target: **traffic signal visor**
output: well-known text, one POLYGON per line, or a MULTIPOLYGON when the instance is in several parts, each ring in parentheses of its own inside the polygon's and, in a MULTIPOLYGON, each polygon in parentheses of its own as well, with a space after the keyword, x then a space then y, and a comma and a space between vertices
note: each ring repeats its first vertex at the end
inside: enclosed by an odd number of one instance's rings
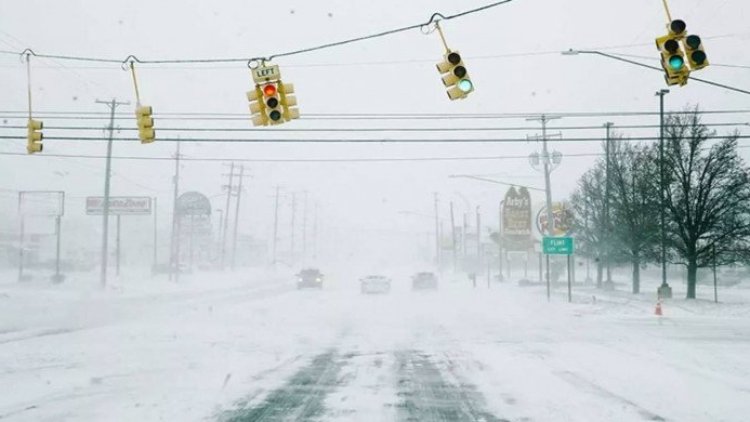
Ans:
POLYGON ((43 129, 43 122, 38 120, 29 119, 27 126, 27 152, 31 154, 39 152, 42 152, 43 148, 43 133, 39 132, 43 129))

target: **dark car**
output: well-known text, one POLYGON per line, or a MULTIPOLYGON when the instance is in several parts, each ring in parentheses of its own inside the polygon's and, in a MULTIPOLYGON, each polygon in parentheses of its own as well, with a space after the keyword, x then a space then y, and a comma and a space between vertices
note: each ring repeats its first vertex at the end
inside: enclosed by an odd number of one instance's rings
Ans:
POLYGON ((438 281, 437 277, 434 273, 430 272, 420 272, 412 276, 412 290, 437 290, 438 286, 438 281))
POLYGON ((324 278, 322 273, 318 269, 312 268, 307 268, 309 269, 304 269, 297 274, 297 289, 308 288, 322 288, 324 278))

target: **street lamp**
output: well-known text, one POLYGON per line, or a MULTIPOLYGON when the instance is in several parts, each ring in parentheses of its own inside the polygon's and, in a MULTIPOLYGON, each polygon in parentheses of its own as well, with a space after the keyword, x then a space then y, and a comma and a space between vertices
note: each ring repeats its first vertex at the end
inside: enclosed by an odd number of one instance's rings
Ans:
MULTIPOLYGON (((561 52, 562 55, 569 56, 575 56, 583 54, 587 54, 598 55, 607 58, 646 68, 658 71, 661 73, 665 71, 660 67, 653 66, 627 59, 619 56, 593 50, 583 50, 569 49, 569 50, 561 52)), ((750 91, 719 83, 691 76, 686 77, 691 80, 737 92, 750 95, 750 91)))
POLYGON ((660 199, 661 251, 662 277, 662 283, 658 289, 658 297, 668 298, 672 298, 672 290, 667 281, 666 252, 666 239, 665 216, 665 185, 664 162, 664 95, 670 92, 668 89, 663 89, 654 94, 660 98, 660 139, 659 146, 660 194, 660 199))

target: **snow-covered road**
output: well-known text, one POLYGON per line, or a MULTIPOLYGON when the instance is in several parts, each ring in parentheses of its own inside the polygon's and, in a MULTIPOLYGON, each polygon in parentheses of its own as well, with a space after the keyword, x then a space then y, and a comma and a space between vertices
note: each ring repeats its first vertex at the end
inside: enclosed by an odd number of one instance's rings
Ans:
POLYGON ((410 292, 406 279, 396 279, 390 295, 361 295, 354 280, 333 277, 323 290, 296 290, 291 282, 224 277, 208 289, 195 279, 180 287, 158 290, 67 294, 63 287, 42 290, 10 284, 0 285, 0 391, 0 420, 59 421, 299 421, 745 421, 750 411, 750 320, 746 314, 726 313, 707 305, 708 312, 681 312, 667 302, 665 318, 654 317, 652 303, 637 301, 566 304, 556 295, 550 305, 539 288, 522 288, 512 284, 474 289, 466 283, 443 282, 438 292, 410 292), (26 318, 18 317, 22 305, 27 309, 26 318))

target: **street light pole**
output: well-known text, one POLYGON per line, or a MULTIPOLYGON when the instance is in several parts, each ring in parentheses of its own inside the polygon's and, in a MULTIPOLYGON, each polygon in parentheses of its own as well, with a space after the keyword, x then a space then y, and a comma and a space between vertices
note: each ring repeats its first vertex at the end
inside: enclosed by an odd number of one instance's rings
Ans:
POLYGON ((664 96, 670 91, 667 89, 662 89, 655 94, 660 97, 660 132, 659 155, 660 185, 660 215, 661 253, 662 275, 662 283, 658 289, 658 293, 659 297, 668 298, 672 298, 672 290, 667 281, 666 246, 665 208, 665 193, 664 152, 664 96))
POLYGON ((608 287, 612 287, 611 266, 611 242, 612 238, 611 233, 610 204, 610 137, 613 124, 611 121, 604 124, 606 129, 605 154, 605 222, 604 227, 606 275, 607 278, 606 283, 608 287))

